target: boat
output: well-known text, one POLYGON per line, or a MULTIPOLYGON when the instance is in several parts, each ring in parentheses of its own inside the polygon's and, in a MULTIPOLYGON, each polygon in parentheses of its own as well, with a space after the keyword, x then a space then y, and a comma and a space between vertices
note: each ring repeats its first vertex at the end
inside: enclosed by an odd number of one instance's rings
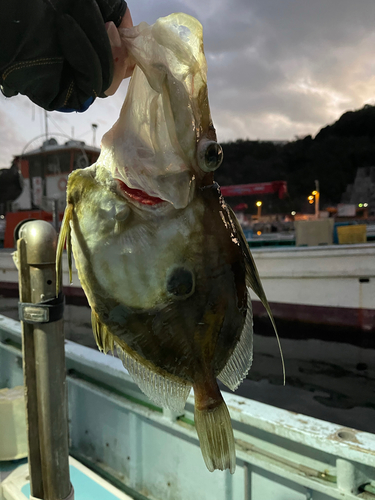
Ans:
MULTIPOLYGON (((208 472, 201 456, 193 415, 193 395, 189 397, 183 414, 175 414, 161 409, 150 402, 132 380, 119 359, 65 340, 69 416, 70 456, 70 479, 75 491, 75 499, 105 500, 187 500, 193 498, 201 500, 233 500, 242 499, 265 500, 304 499, 309 498, 354 500, 360 498, 371 499, 375 491, 375 435, 292 412, 227 393, 223 394, 233 422, 237 459, 237 469, 234 475, 222 471, 208 472)), ((21 327, 19 322, 0 316, 0 389, 21 386, 23 382, 21 339, 21 327)), ((30 478, 27 464, 18 457, 18 461, 0 462, 0 500, 26 500, 30 492, 30 478)), ((7 426, 8 433, 18 431, 13 422, 7 426)))
MULTIPOLYGON (((375 243, 371 242, 365 244, 320 246, 312 247, 297 247, 293 246, 252 248, 252 253, 274 315, 277 320, 300 322, 305 324, 322 325, 345 328, 345 340, 351 342, 354 338, 353 331, 362 331, 369 334, 375 330, 375 243)), ((4 296, 18 296, 17 271, 13 262, 11 249, 0 249, 0 293, 4 296)), ((73 267, 73 284, 69 285, 68 266, 64 255, 63 272, 64 291, 67 303, 75 305, 87 305, 86 299, 78 279, 77 271, 73 267)), ((257 297, 252 293, 254 315, 255 319, 266 319, 267 314, 257 297)), ((343 334, 341 329, 338 334, 343 334)))
MULTIPOLYGON (((165 410, 153 403, 140 391, 118 359, 63 339, 62 332, 50 325, 23 323, 23 340, 31 347, 30 340, 43 349, 30 349, 22 343, 21 324, 0 315, 0 392, 14 391, 11 398, 0 398, 1 432, 17 444, 12 455, 6 455, 0 467, 0 499, 5 500, 22 500, 30 496, 30 476, 38 469, 16 461, 26 456, 28 449, 25 445, 26 425, 21 412, 12 411, 15 406, 23 407, 23 365, 26 373, 29 416, 31 389, 37 393, 37 434, 42 458, 46 448, 54 452, 49 442, 60 437, 61 427, 55 428, 53 419, 48 419, 40 409, 57 410, 60 422, 65 412, 52 402, 64 400, 65 377, 60 377, 62 391, 53 383, 57 373, 67 373, 69 419, 65 423, 69 431, 69 458, 65 455, 73 489, 63 500, 84 499, 89 494, 90 499, 184 500, 190 498, 228 500, 243 498, 281 500, 287 498, 340 498, 351 500, 359 497, 370 498, 375 492, 375 435, 278 408, 228 393, 223 394, 233 423, 237 460, 237 472, 232 475, 227 471, 208 472, 201 457, 193 412, 193 395, 189 396, 185 409, 177 413, 165 410), (26 360, 33 361, 36 377, 32 373, 26 360), (56 350, 58 344, 65 357, 56 350), (47 392, 41 381, 49 385, 47 392), (50 438, 40 439, 39 434, 50 438)), ((38 298, 43 290, 55 291, 52 280, 40 279, 42 273, 54 276, 54 245, 48 251, 38 244, 45 261, 36 259, 34 250, 30 269, 38 268, 38 273, 27 271, 30 281, 23 279, 23 295, 26 289, 38 298), (36 291, 32 282, 41 286, 36 291)), ((44 320, 44 306, 40 304, 31 305, 28 300, 21 307, 22 314, 33 323, 44 320)), ((27 249, 20 245, 18 259, 21 270, 28 262, 27 249)), ((60 469, 55 467, 54 477, 60 478, 60 469)), ((46 469, 54 467, 41 459, 46 469)), ((35 443, 35 430, 29 434, 35 443)), ((5 439, 0 440, 0 453, 5 439)), ((63 278, 67 286, 66 272, 63 278)))
MULTIPOLYGON (((252 248, 252 252, 268 299, 275 318, 311 324, 350 328, 370 333, 375 331, 375 242, 358 244, 300 247, 296 246, 252 248)), ((257 297, 253 296, 254 317, 266 317, 266 313, 257 297)))
POLYGON ((0 206, 1 216, 5 216, 5 230, 0 235, 4 248, 12 248, 14 244, 13 234, 17 224, 26 219, 39 219, 53 222, 57 229, 59 221, 61 221, 66 202, 66 189, 68 176, 74 169, 87 167, 96 161, 100 153, 100 149, 86 144, 85 142, 64 137, 64 142, 59 144, 55 137, 46 138, 42 136, 35 139, 26 145, 22 153, 13 157, 12 168, 7 170, 18 171, 18 175, 8 181, 8 189, 0 193, 0 206), (17 194, 16 198, 5 197, 7 191, 13 191, 17 194), (42 138, 42 144, 34 149, 33 145, 40 143, 42 138), (21 192, 15 188, 22 184, 21 192), (11 209, 5 210, 6 205, 11 209))

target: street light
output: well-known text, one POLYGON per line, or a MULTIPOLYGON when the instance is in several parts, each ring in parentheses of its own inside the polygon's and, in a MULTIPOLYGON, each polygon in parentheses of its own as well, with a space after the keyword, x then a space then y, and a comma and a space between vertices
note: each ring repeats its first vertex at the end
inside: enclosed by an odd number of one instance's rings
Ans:
POLYGON ((256 205, 258 209, 257 213, 257 217, 260 218, 261 216, 261 209, 262 203, 261 201, 257 201, 256 204, 256 205))
POLYGON ((318 220, 319 216, 319 212, 320 208, 319 209, 320 194, 319 181, 317 180, 315 180, 315 190, 311 193, 314 195, 315 199, 315 216, 318 220))
POLYGON ((315 217, 318 218, 319 218, 319 200, 320 196, 319 189, 319 182, 320 181, 316 180, 315 181, 316 188, 308 198, 309 204, 313 204, 315 201, 315 217))

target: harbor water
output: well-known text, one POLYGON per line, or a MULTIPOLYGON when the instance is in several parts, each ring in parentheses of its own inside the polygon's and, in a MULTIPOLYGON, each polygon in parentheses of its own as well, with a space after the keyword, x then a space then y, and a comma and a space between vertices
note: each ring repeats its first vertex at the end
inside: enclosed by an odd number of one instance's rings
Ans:
MULTIPOLYGON (((269 324, 265 321, 255 319, 254 330, 254 358, 252 367, 247 378, 236 391, 238 395, 294 412, 311 416, 347 427, 375 433, 375 368, 373 362, 375 358, 375 350, 372 338, 367 337, 370 333, 351 331, 342 332, 319 326, 299 323, 282 323, 278 324, 286 369, 286 383, 284 387, 283 382, 281 359, 276 339, 269 324)), ((67 304, 65 312, 65 338, 97 350, 91 329, 90 310, 87 306, 76 306, 67 304)), ((0 296, 0 314, 18 320, 18 299, 0 296)), ((231 392, 222 385, 222 389, 231 392)))

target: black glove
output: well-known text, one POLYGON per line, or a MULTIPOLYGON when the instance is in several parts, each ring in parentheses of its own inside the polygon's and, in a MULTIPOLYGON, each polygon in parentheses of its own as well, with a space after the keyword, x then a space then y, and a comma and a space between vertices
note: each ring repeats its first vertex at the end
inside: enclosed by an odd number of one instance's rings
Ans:
POLYGON ((2 9, 0 19, 0 84, 3 95, 10 97, 19 93, 26 95, 35 103, 47 110, 74 111, 84 111, 97 96, 105 97, 104 92, 111 84, 113 76, 113 63, 111 49, 104 22, 113 21, 118 27, 126 10, 126 2, 120 0, 2 0, 2 9))

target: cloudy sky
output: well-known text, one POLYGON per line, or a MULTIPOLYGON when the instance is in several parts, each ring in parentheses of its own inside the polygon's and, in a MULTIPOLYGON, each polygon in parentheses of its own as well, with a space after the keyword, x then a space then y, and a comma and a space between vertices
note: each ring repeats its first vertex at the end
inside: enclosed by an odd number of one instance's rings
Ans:
MULTIPOLYGON (((288 140, 309 134, 315 135, 321 127, 336 120, 344 111, 361 107, 366 103, 375 104, 375 0, 204 0, 159 0, 128 0, 135 25, 144 20, 151 24, 158 18, 174 12, 185 12, 199 19, 203 26, 205 49, 208 65, 208 83, 211 111, 220 142, 239 138, 280 140, 288 140)), ((13 154, 20 154, 28 142, 44 132, 43 112, 22 95, 7 99, 0 95, 0 168, 9 166, 13 154)), ((98 123, 97 142, 116 120, 126 93, 128 82, 124 82, 115 96, 102 100, 98 99, 88 111, 82 114, 49 113, 49 131, 72 135, 91 144, 93 139, 91 124, 98 123)))

